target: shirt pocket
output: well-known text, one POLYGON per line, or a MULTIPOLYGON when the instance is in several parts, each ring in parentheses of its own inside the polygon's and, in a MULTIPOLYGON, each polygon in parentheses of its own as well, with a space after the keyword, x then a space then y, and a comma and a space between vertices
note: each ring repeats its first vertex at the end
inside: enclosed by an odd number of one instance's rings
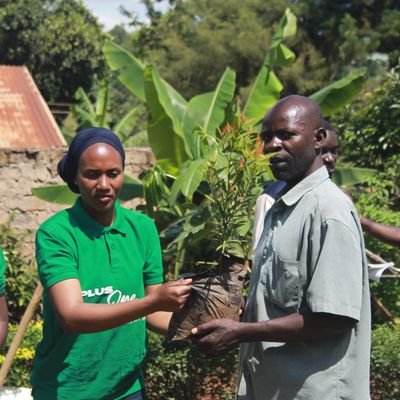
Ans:
POLYGON ((299 296, 299 261, 282 260, 276 252, 272 252, 271 262, 265 265, 261 280, 264 286, 264 294, 266 302, 271 302, 280 308, 289 312, 298 312, 299 296))

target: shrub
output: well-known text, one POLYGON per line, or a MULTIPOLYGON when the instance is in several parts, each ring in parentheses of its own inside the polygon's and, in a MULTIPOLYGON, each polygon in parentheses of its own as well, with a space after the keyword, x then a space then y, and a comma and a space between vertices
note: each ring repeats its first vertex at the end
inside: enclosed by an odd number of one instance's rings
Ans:
POLYGON ((231 352, 223 357, 208 359, 186 342, 170 342, 155 334, 150 333, 148 356, 144 365, 146 388, 146 393, 149 400, 185 400, 189 399, 196 400, 229 400, 234 398, 236 383, 236 374, 238 361, 237 352, 231 352))
MULTIPOLYGON (((15 387, 30 387, 30 383, 29 383, 31 372, 33 365, 33 361, 37 343, 41 340, 42 334, 42 321, 31 321, 29 324, 23 340, 18 349, 5 382, 6 386, 15 387)), ((9 324, 9 331, 6 343, 5 344, 0 353, 0 366, 4 363, 5 357, 19 325, 9 324)))
POLYGON ((21 254, 21 245, 29 232, 23 233, 17 233, 10 227, 13 219, 12 215, 5 224, 0 224, 0 246, 3 250, 7 265, 6 272, 6 293, 10 319, 11 322, 19 322, 31 298, 36 286, 36 280, 37 272, 34 263, 23 258, 21 254))
POLYGON ((371 400, 395 400, 400 398, 400 354, 397 350, 400 342, 400 325, 393 326, 387 325, 379 325, 374 328, 372 334, 371 372, 371 400))

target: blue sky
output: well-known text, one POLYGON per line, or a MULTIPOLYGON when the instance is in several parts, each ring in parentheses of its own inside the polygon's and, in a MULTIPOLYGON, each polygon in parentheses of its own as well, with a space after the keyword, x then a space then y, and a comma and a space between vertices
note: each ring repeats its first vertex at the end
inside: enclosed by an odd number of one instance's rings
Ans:
MULTIPOLYGON (((136 13, 140 20, 145 21, 146 19, 146 10, 140 0, 83 0, 83 2, 90 11, 97 17, 99 21, 104 27, 106 31, 112 29, 116 24, 128 24, 128 19, 121 15, 119 11, 120 5, 132 12, 136 13)), ((164 11, 167 7, 166 2, 160 5, 159 9, 164 11)))

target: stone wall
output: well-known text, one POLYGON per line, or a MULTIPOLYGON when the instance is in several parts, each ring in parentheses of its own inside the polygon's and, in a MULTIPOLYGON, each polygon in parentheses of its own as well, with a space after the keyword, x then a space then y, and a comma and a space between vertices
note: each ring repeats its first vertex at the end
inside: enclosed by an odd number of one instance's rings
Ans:
MULTIPOLYGON (((67 205, 56 205, 41 200, 32 195, 32 188, 53 184, 64 183, 57 174, 57 164, 66 149, 59 148, 46 150, 28 149, 23 150, 9 149, 0 149, 0 224, 5 224, 13 214, 11 228, 17 232, 31 231, 26 240, 23 254, 31 258, 34 248, 34 233, 41 222, 58 211, 68 207, 67 205)), ((154 163, 154 157, 150 149, 146 148, 126 149, 126 162, 125 173, 136 178, 142 171, 151 167, 154 163)), ((134 208, 141 200, 132 200, 123 204, 129 208, 134 208)))

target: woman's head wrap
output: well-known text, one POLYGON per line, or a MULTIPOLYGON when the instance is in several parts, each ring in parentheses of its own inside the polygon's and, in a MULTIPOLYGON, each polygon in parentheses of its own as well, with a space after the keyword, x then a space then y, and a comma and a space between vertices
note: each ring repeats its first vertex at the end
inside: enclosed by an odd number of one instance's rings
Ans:
POLYGON ((117 135, 111 130, 99 127, 91 127, 79 131, 70 143, 68 151, 59 162, 57 167, 58 173, 63 180, 67 183, 69 188, 75 193, 79 193, 79 188, 75 182, 80 158, 84 151, 91 145, 97 143, 104 143, 108 144, 118 151, 121 156, 123 168, 125 163, 125 153, 121 142, 117 135))

